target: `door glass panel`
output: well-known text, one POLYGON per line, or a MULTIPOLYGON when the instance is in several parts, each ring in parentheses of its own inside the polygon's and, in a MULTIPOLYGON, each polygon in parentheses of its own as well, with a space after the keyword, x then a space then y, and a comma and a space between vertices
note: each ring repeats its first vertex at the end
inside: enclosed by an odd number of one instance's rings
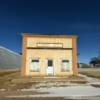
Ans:
POLYGON ((48 60, 48 66, 51 67, 53 66, 53 61, 52 60, 48 60))
POLYGON ((53 67, 54 67, 53 64, 53 60, 49 59, 47 61, 47 67, 46 72, 47 70, 47 75, 53 75, 54 70, 53 67))

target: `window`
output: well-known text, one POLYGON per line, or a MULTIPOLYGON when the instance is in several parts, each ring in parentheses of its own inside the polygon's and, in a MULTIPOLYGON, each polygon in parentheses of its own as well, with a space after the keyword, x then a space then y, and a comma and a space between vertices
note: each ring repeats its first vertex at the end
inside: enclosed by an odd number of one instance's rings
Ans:
POLYGON ((69 62, 69 60, 62 60, 62 62, 69 62))
POLYGON ((48 66, 53 66, 53 61, 52 60, 48 60, 48 66))
POLYGON ((33 72, 39 72, 39 59, 31 59, 30 66, 30 71, 33 72))
POLYGON ((39 60, 33 60, 33 58, 31 62, 39 62, 39 60))
POLYGON ((61 71, 63 72, 70 71, 70 64, 69 60, 64 59, 65 60, 62 60, 61 64, 62 62, 61 67, 61 71))

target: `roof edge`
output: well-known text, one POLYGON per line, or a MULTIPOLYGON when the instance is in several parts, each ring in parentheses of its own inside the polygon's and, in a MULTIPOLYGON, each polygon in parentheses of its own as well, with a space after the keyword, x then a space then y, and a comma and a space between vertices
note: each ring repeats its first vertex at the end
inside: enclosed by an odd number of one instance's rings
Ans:
POLYGON ((29 33, 23 32, 22 35, 24 37, 53 37, 51 38, 55 37, 64 38, 70 37, 68 38, 78 38, 78 36, 76 35, 72 35, 60 34, 49 34, 37 33, 29 33))

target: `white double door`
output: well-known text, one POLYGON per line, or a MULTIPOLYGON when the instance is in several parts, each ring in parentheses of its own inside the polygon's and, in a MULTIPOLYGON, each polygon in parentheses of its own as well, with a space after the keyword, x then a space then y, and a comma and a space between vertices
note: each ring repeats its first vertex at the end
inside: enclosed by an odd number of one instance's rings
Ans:
POLYGON ((47 75, 53 75, 54 74, 54 70, 53 61, 52 59, 47 59, 47 66, 46 71, 47 75))

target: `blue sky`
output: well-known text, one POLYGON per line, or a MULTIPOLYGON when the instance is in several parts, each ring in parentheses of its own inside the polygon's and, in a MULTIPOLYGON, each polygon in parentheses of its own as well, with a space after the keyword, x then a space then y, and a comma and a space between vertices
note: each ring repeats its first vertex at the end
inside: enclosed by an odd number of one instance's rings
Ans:
POLYGON ((98 0, 0 0, 0 45, 1 45, 10 49, 16 52, 21 52, 21 50, 22 32, 35 33, 56 33, 63 34, 61 33, 70 34, 74 34, 78 35, 78 52, 81 54, 78 56, 79 62, 83 62, 88 63, 91 57, 97 56, 99 51, 100 45, 100 1, 98 0))

